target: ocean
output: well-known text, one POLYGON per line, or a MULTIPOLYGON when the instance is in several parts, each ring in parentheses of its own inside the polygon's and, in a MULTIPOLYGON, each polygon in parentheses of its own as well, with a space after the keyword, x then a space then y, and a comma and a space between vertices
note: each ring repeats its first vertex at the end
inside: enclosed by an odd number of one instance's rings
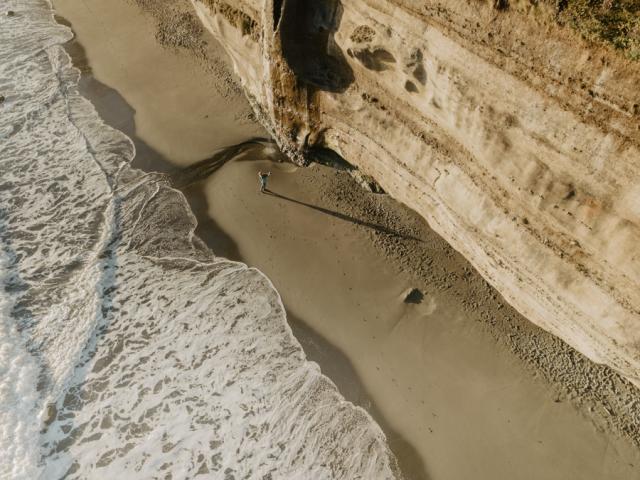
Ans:
POLYGON ((136 152, 130 138, 102 122, 91 103, 78 93, 79 75, 62 45, 73 37, 69 29, 55 22, 51 4, 45 0, 4 0, 0 6, 0 94, 6 98, 0 106, 0 398, 0 477, 8 479, 110 478, 321 479, 399 479, 397 463, 380 428, 365 411, 344 400, 332 382, 306 356, 290 330, 279 294, 262 272, 217 256, 193 234, 197 223, 182 193, 172 188, 166 175, 142 172, 130 166, 136 152))

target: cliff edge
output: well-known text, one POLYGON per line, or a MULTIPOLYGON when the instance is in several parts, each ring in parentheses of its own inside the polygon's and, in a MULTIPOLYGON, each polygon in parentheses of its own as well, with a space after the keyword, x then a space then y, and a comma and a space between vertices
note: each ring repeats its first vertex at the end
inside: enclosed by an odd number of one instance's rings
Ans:
POLYGON ((510 7, 506 2, 379 0, 235 0, 191 0, 202 22, 224 45, 253 107, 284 151, 301 164, 314 148, 330 148, 374 179, 392 196, 418 212, 528 319, 559 337, 597 363, 605 363, 640 387, 640 64, 633 60, 635 44, 625 45, 627 55, 582 39, 577 30, 559 25, 557 8, 542 2, 521 2, 510 7))

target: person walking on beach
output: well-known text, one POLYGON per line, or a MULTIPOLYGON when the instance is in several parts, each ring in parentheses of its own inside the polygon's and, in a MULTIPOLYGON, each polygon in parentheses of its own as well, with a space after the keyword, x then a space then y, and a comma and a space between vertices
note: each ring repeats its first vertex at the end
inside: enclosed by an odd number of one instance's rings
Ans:
POLYGON ((258 175, 260 182, 260 192, 263 193, 267 190, 267 182, 268 178, 271 174, 271 172, 264 173, 260 171, 259 170, 258 175))

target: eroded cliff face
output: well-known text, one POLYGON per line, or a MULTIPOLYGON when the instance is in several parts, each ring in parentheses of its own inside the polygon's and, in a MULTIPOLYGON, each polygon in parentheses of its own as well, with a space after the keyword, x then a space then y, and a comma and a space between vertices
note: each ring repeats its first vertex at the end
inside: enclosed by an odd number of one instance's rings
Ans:
POLYGON ((607 50, 584 43, 575 34, 552 23, 542 3, 501 11, 482 3, 397 0, 239 0, 192 0, 202 22, 225 45, 252 105, 283 149, 295 160, 302 163, 308 150, 319 146, 332 149, 378 181, 387 192, 425 217, 433 228, 463 254, 527 318, 556 335, 597 362, 606 363, 640 386, 640 66, 607 50))

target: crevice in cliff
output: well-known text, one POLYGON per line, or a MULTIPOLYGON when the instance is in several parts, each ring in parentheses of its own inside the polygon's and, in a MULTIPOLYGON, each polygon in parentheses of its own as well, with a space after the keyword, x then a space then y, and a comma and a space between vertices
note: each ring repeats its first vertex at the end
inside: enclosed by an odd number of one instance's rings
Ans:
POLYGON ((349 173, 363 189, 371 193, 384 194, 384 190, 373 177, 363 172, 349 162, 333 150, 325 147, 317 146, 307 149, 307 157, 310 162, 314 162, 341 171, 345 171, 349 173))
MULTIPOLYGON (((352 70, 334 39, 334 34, 337 30, 342 16, 343 8, 340 0, 287 0, 285 8, 278 9, 281 15, 278 27, 281 31, 282 52, 285 60, 298 79, 303 82, 325 91, 336 92, 343 92, 354 82, 354 75, 352 70)), ((274 17, 276 14, 276 8, 283 0, 276 1, 274 3, 274 17)))
POLYGON ((351 172, 357 168, 351 164, 333 150, 325 147, 315 146, 308 149, 307 154, 308 159, 312 162, 324 165, 337 170, 351 172))
POLYGON ((284 6, 284 0, 274 0, 273 3, 273 24, 274 32, 278 30, 284 6))

